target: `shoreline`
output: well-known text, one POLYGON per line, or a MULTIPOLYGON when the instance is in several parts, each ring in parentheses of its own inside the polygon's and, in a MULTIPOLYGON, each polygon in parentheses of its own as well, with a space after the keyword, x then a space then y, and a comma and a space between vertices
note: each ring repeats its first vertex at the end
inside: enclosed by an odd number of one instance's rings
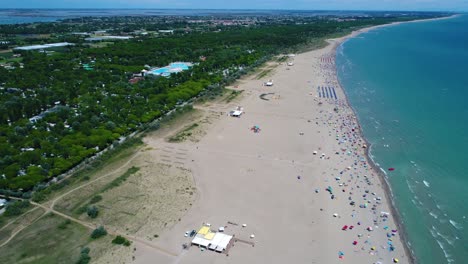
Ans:
POLYGON ((360 123, 359 117, 355 109, 349 100, 347 93, 338 77, 336 66, 336 50, 347 41, 352 38, 359 36, 361 34, 380 28, 398 25, 406 23, 415 23, 450 19, 459 16, 459 14, 455 14, 450 16, 437 18, 415 20, 411 21, 399 22, 369 27, 357 30, 341 38, 333 44, 333 57, 335 65, 335 70, 333 78, 335 79, 339 87, 345 95, 346 104, 353 112, 358 123, 360 136, 362 140, 366 143, 367 147, 365 151, 366 158, 372 169, 380 177, 378 177, 383 187, 391 212, 397 226, 400 231, 400 238, 403 243, 405 251, 409 259, 410 263, 418 263, 417 257, 414 251, 413 251, 409 242, 407 230, 400 213, 394 201, 394 194, 386 174, 382 170, 383 168, 379 167, 372 158, 370 153, 372 145, 364 135, 360 123))

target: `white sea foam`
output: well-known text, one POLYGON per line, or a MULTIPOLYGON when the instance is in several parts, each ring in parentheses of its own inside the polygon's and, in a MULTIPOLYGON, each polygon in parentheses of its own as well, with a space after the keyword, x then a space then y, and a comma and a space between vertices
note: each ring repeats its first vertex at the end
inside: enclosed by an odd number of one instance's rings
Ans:
POLYGON ((387 172, 382 168, 381 167, 379 168, 387 177, 387 172))
POLYGON ((432 211, 428 213, 433 217, 433 218, 438 219, 438 215, 434 213, 432 211))
POLYGON ((442 234, 438 232, 437 233, 438 236, 443 238, 446 242, 452 246, 453 246, 454 242, 455 241, 448 238, 450 237, 445 236, 442 234))
POLYGON ((415 200, 417 201, 419 205, 424 206, 424 205, 421 201, 418 196, 414 196, 415 200))
POLYGON ((429 182, 428 182, 424 180, 423 181, 424 185, 429 188, 430 186, 429 182))
POLYGON ((448 263, 453 263, 454 261, 451 257, 451 256, 445 248, 442 242, 443 241, 436 240, 437 244, 438 243, 440 248, 441 248, 448 263))
POLYGON ((449 221, 451 225, 455 227, 455 228, 459 230, 463 229, 462 225, 450 219, 449 221))
POLYGON ((412 185, 409 183, 408 179, 406 179, 406 181, 408 188, 412 194, 414 194, 414 190, 412 185))

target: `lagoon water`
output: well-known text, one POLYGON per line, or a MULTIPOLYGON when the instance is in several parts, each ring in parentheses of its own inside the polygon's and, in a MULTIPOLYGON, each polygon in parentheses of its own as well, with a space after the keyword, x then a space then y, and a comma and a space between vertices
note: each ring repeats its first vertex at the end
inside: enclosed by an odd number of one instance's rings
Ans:
POLYGON ((419 263, 429 264, 454 263, 467 263, 468 257, 468 75, 468 15, 442 20, 402 24, 376 29, 349 40, 339 47, 337 53, 337 74, 351 104, 355 110, 361 123, 364 135, 371 144, 371 158, 386 172, 395 200, 395 204, 400 213, 408 235, 408 239, 419 263), (395 167, 395 171, 387 171, 391 167, 395 167))
MULTIPOLYGON (((16 24, 40 22, 51 22, 66 19, 85 17, 103 17, 126 16, 201 16, 248 15, 302 15, 333 15, 340 14, 343 12, 337 11, 333 12, 329 11, 273 10, 267 10, 237 9, 233 10, 213 9, 4 9, 0 8, 0 24, 16 24)), ((353 12, 354 15, 363 15, 363 12, 353 12)))

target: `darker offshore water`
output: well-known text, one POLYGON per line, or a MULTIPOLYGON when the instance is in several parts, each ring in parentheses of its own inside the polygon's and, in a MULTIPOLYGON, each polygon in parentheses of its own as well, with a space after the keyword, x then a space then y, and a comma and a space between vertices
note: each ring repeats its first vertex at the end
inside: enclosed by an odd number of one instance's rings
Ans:
POLYGON ((340 46, 337 51, 337 75, 360 121, 365 138, 373 145, 370 154, 375 163, 382 168, 392 189, 396 206, 401 215, 408 237, 408 241, 419 263, 427 264, 456 263, 467 263, 468 253, 468 149, 468 15, 442 20, 403 24, 376 29, 349 40, 340 46), (387 171, 389 167, 395 167, 395 172, 387 171))

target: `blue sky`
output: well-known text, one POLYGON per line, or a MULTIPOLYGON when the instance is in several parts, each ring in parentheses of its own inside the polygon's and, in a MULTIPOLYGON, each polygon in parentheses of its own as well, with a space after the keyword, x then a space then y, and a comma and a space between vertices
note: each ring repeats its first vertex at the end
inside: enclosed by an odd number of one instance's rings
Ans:
POLYGON ((202 9, 200 8, 219 9, 288 9, 311 10, 413 10, 468 11, 468 0, 237 0, 233 1, 219 0, 0 0, 0 8, 189 8, 202 9))

